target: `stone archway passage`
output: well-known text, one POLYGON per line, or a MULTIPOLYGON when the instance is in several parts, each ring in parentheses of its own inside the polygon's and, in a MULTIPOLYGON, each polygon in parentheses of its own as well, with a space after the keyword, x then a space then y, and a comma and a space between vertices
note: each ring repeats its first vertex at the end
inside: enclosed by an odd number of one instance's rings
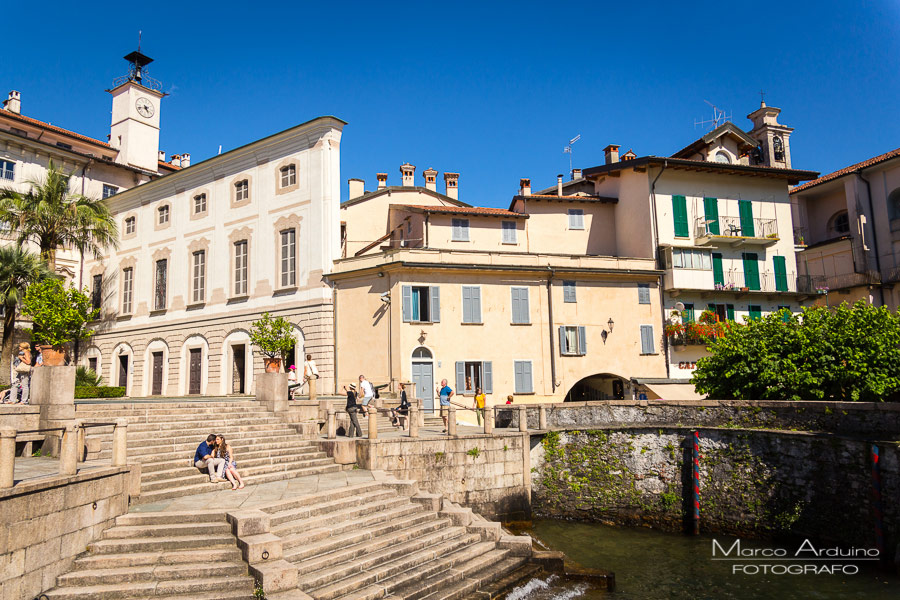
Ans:
POLYGON ((577 402, 621 399, 625 398, 629 388, 627 380, 617 375, 608 373, 597 373, 583 378, 574 384, 567 393, 565 398, 565 402, 577 402))

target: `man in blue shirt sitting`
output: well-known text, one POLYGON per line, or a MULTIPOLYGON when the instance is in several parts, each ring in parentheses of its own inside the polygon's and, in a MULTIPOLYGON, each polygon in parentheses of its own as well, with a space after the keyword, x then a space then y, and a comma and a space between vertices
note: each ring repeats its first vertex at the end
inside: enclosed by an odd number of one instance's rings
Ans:
POLYGON ((223 476, 225 464, 225 459, 212 457, 213 448, 212 444, 214 443, 216 438, 215 434, 210 434, 205 441, 200 444, 195 452, 194 461, 194 465, 199 469, 208 468, 211 483, 217 483, 225 481, 223 476))
POLYGON ((438 389, 438 393, 440 406, 440 414, 443 421, 444 427, 443 433, 447 433, 448 427, 450 399, 454 394, 453 390, 449 387, 446 379, 443 379, 438 389))

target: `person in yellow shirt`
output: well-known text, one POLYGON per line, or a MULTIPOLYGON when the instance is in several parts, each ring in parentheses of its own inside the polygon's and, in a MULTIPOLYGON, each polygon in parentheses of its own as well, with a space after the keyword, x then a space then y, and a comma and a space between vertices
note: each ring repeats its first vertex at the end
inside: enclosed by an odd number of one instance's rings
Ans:
POLYGON ((476 393, 473 400, 473 408, 476 414, 478 425, 482 427, 482 419, 484 415, 485 404, 486 402, 486 397, 481 388, 476 388, 476 393))

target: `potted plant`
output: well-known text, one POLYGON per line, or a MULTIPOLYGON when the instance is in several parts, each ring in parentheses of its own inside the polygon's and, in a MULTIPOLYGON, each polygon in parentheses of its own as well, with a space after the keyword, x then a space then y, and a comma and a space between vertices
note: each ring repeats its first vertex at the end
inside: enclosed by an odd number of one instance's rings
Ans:
POLYGON ((33 340, 41 346, 44 366, 59 366, 65 363, 66 344, 77 339, 87 339, 95 332, 85 326, 98 315, 100 309, 92 309, 89 295, 73 286, 65 287, 61 279, 51 278, 28 286, 21 311, 33 320, 31 332, 33 340))
POLYGON ((260 319, 252 323, 249 336, 252 344, 256 346, 264 355, 265 371, 268 373, 280 371, 282 356, 295 346, 295 342, 292 325, 282 317, 273 318, 267 311, 260 319))

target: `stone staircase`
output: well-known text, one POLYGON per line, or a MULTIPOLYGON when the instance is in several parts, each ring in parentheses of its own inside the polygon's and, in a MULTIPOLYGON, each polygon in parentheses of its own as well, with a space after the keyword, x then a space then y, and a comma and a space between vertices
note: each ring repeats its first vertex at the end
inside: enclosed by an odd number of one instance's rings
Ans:
MULTIPOLYGON (((120 417, 128 421, 128 459, 141 463, 141 496, 133 501, 142 504, 209 491, 215 488, 208 481, 208 474, 191 465, 196 446, 210 433, 222 434, 235 451, 239 471, 247 485, 264 483, 336 471, 342 468, 319 449, 315 441, 303 439, 293 427, 268 412, 255 401, 220 401, 149 403, 128 405, 112 404, 78 404, 76 417, 90 423, 110 422, 120 417)), ((111 456, 112 428, 93 428, 88 430, 88 444, 99 439, 99 459, 111 456)))

